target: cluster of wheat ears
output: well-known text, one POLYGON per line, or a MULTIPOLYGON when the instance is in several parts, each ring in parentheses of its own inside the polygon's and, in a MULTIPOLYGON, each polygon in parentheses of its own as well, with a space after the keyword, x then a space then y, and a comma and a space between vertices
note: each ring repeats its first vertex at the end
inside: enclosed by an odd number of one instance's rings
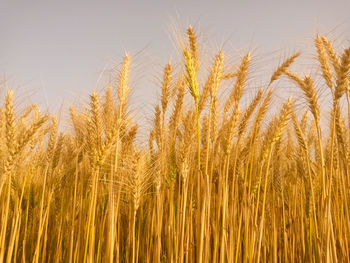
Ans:
POLYGON ((205 79, 199 78, 199 73, 207 69, 200 60, 196 33, 191 26, 187 31, 188 43, 182 46, 182 70, 176 74, 170 63, 165 66, 161 90, 161 102, 156 108, 146 148, 135 142, 138 126, 129 115, 128 100, 130 91, 129 76, 131 57, 126 54, 121 65, 117 83, 107 88, 102 98, 94 91, 90 97, 90 105, 84 109, 69 108, 72 131, 59 132, 57 117, 44 114, 34 105, 21 112, 14 110, 13 91, 7 93, 0 115, 0 262, 269 262, 344 262, 350 260, 350 147, 350 96, 349 88, 350 48, 336 53, 332 43, 318 34, 315 39, 319 80, 316 85, 310 75, 300 76, 289 68, 300 53, 294 54, 277 67, 266 85, 256 91, 251 100, 244 104, 242 98, 248 85, 251 55, 245 54, 234 71, 228 71, 223 51, 219 51, 212 61, 205 79), (271 102, 280 78, 301 91, 299 98, 307 107, 298 110, 292 97, 270 115, 271 102), (324 87, 331 101, 330 113, 324 114, 319 105, 319 91, 318 87, 324 87), (219 96, 222 85, 230 86, 228 96, 219 96))

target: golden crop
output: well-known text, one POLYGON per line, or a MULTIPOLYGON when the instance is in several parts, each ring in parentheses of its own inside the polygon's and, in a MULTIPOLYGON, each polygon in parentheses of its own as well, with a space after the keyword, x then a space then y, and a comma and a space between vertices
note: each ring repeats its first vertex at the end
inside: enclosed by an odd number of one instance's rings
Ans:
POLYGON ((125 55, 115 87, 108 87, 103 97, 94 91, 90 97, 90 105, 85 109, 70 108, 70 119, 73 129, 60 132, 57 117, 43 114, 34 104, 21 113, 14 108, 14 92, 9 90, 0 114, 0 262, 299 262, 346 262, 350 260, 350 93, 349 88, 350 48, 336 53, 331 41, 317 34, 315 41, 317 56, 318 78, 298 75, 290 68, 301 53, 295 53, 278 66, 266 85, 257 90, 249 103, 242 103, 242 98, 247 88, 252 59, 250 53, 243 56, 235 72, 231 72, 223 51, 218 50, 210 65, 203 65, 194 28, 187 29, 188 45, 182 48, 183 64, 180 73, 169 63, 164 67, 160 104, 155 106, 155 114, 147 148, 135 142, 138 126, 128 113, 130 87, 129 75, 132 56, 125 55), (299 88, 299 97, 289 99, 276 110, 270 111, 275 88, 279 85, 279 78, 299 88), (332 107, 329 114, 321 110, 319 99, 322 86, 328 92, 332 107), (223 84, 231 87, 228 96, 219 96, 223 84), (207 77, 203 82, 200 78, 209 67, 207 77), (302 113, 297 103, 306 106, 302 113))

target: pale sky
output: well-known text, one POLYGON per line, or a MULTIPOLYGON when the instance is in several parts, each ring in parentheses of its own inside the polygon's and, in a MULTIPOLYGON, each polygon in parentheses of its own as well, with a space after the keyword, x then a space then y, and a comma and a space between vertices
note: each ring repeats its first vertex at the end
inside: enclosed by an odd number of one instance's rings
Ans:
POLYGON ((65 105, 78 100, 79 95, 85 102, 92 90, 96 88, 100 73, 106 68, 110 68, 113 62, 120 62, 125 51, 137 57, 138 64, 137 73, 147 72, 146 76, 138 77, 136 96, 147 103, 159 94, 155 87, 163 66, 170 58, 176 55, 169 28, 175 23, 185 27, 189 23, 200 29, 202 35, 212 38, 220 45, 227 42, 233 47, 253 47, 266 52, 273 52, 284 47, 291 48, 294 43, 306 41, 314 36, 316 32, 324 33, 335 32, 335 36, 347 39, 350 37, 350 0, 326 1, 321 0, 303 1, 262 0, 248 1, 174 1, 168 0, 146 1, 68 1, 0 0, 0 71, 1 79, 7 78, 9 84, 23 96, 29 96, 50 109, 57 110, 62 103, 65 105))

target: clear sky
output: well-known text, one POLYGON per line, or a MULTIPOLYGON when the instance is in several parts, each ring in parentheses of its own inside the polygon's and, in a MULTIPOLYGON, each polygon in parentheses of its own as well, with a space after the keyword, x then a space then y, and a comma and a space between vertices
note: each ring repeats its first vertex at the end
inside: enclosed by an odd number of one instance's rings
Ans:
POLYGON ((159 79, 162 67, 175 53, 169 27, 175 23, 184 26, 191 23, 200 29, 202 35, 215 38, 219 45, 229 41, 231 46, 251 46, 267 52, 273 52, 293 43, 313 37, 317 31, 324 34, 335 30, 336 36, 350 39, 350 0, 274 1, 270 0, 242 1, 173 1, 169 0, 119 1, 78 1, 0 0, 0 69, 1 79, 7 78, 9 83, 22 94, 35 98, 43 105, 55 110, 63 103, 75 102, 80 95, 86 101, 91 90, 97 88, 100 73, 115 62, 120 62, 125 51, 138 55, 139 65, 138 72, 148 72, 137 81, 136 96, 146 101, 150 101, 158 94, 154 87, 159 79))

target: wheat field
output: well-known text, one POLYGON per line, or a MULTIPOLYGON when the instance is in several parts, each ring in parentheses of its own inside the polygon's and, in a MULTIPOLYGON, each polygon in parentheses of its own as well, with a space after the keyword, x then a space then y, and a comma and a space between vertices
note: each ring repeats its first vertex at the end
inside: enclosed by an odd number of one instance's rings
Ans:
POLYGON ((103 93, 92 92, 89 105, 84 108, 70 107, 69 129, 59 129, 59 117, 41 112, 36 105, 29 105, 25 110, 18 110, 14 105, 15 94, 10 89, 1 106, 0 123, 0 262, 261 262, 348 262, 350 258, 350 147, 350 93, 349 89, 350 49, 336 50, 332 41, 318 34, 314 39, 315 58, 313 62, 314 74, 298 73, 292 69, 298 62, 300 53, 293 54, 276 66, 268 82, 252 92, 249 86, 253 59, 250 53, 245 53, 235 65, 230 65, 223 50, 218 50, 207 66, 199 53, 200 44, 194 29, 190 26, 185 33, 186 41, 180 48, 182 56, 180 70, 175 70, 171 63, 165 65, 160 88, 160 101, 155 107, 150 130, 141 132, 147 134, 146 140, 141 143, 137 140, 139 125, 129 112, 130 83, 129 75, 133 57, 126 54, 120 66, 116 83, 107 87, 103 93), (297 95, 278 103, 274 99, 278 87, 282 82, 295 89, 297 95), (320 96, 326 96, 331 106, 326 111, 320 100, 320 96), (225 97, 221 95, 223 85, 231 87, 225 97))

